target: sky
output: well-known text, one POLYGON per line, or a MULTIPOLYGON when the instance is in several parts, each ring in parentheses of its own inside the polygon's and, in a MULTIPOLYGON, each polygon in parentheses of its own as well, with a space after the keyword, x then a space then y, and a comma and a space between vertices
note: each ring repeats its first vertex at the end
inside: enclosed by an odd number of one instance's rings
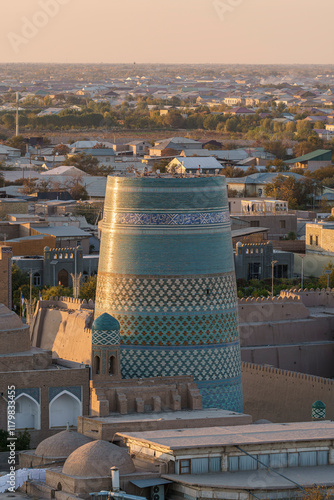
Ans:
POLYGON ((99 63, 174 63, 269 64, 334 64, 334 0, 109 0, 3 0, 0 22, 0 62, 99 63))

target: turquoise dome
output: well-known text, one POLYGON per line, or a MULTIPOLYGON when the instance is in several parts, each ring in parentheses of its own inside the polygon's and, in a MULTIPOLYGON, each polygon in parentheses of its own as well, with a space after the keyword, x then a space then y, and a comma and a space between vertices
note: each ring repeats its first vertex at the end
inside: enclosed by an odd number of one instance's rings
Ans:
POLYGON ((92 331, 120 331, 120 325, 119 323, 114 317, 107 313, 104 313, 97 317, 93 323, 92 327, 92 331))

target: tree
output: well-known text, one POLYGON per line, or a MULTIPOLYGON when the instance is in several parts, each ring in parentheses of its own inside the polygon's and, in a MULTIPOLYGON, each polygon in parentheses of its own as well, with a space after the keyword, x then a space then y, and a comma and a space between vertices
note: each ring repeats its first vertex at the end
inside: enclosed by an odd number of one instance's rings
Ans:
POLYGON ((272 182, 267 184, 265 188, 265 195, 276 199, 280 199, 289 202, 289 208, 294 209, 305 207, 308 203, 312 194, 314 194, 314 184, 312 180, 308 179, 298 181, 292 176, 286 176, 279 174, 272 182))
POLYGON ((30 195, 36 192, 37 190, 37 178, 25 178, 23 182, 23 187, 19 189, 21 193, 26 195, 30 195))
POLYGON ((66 288, 61 285, 57 286, 47 287, 42 290, 42 296, 43 300, 49 300, 51 296, 52 297, 70 296, 72 295, 72 291, 70 288, 66 288))
POLYGON ((67 155, 69 152, 70 154, 70 149, 67 145, 63 144, 59 144, 55 146, 53 150, 53 155, 67 155))
POLYGON ((87 154, 83 152, 76 154, 71 156, 64 161, 63 165, 70 166, 74 166, 79 169, 91 175, 96 175, 98 168, 99 163, 97 159, 92 156, 91 154, 87 154))
POLYGON ((21 153, 23 156, 26 152, 26 146, 27 142, 25 138, 21 135, 19 135, 11 138, 6 141, 6 144, 11 147, 22 150, 21 151, 21 153))
POLYGON ((91 300, 95 301, 96 290, 97 280, 97 276, 95 275, 96 276, 91 276, 81 287, 79 297, 80 299, 88 301, 91 299, 91 300))
POLYGON ((75 181, 69 191, 69 192, 71 196, 74 200, 88 200, 89 196, 85 186, 84 186, 77 181, 75 181))

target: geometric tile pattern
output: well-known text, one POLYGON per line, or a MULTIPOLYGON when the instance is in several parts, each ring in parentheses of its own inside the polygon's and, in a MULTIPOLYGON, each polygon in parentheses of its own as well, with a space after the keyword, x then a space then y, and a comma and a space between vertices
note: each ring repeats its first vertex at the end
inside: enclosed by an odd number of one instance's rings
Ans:
POLYGON ((231 312, 229 313, 183 315, 162 316, 152 315, 120 315, 113 313, 120 323, 122 332, 121 341, 121 345, 150 345, 165 346, 219 344, 232 342, 238 339, 239 335, 237 313, 231 312))
POLYGON ((123 212, 115 213, 113 217, 114 224, 133 225, 199 225, 203 224, 208 225, 215 224, 219 224, 230 221, 229 212, 223 211, 217 212, 204 212, 198 213, 194 212, 188 213, 139 213, 131 212, 125 213, 123 212))
POLYGON ((111 331, 107 330, 97 330, 99 331, 93 330, 92 335, 92 344, 95 345, 119 345, 120 343, 120 331, 118 330, 111 331))
POLYGON ((221 381, 197 382, 201 394, 206 407, 215 408, 227 408, 232 411, 239 412, 243 412, 243 405, 242 382, 241 377, 237 377, 233 379, 221 381))
POLYGON ((228 345, 218 346, 192 346, 181 348, 155 348, 142 347, 136 348, 132 347, 121 346, 121 368, 122 378, 132 378, 137 377, 142 378, 149 377, 162 376, 193 375, 196 381, 217 380, 234 378, 240 376, 240 354, 239 343, 235 342, 228 345))
POLYGON ((237 299, 235 277, 234 272, 208 276, 178 277, 180 276, 156 277, 145 276, 141 277, 127 277, 99 272, 99 283, 96 300, 100 310, 107 311, 113 316, 118 313, 135 312, 151 312, 160 313, 222 311, 237 310, 237 299), (106 296, 105 290, 113 290, 112 296, 106 296))
POLYGON ((49 390, 49 402, 53 400, 56 396, 64 391, 66 391, 72 394, 77 397, 81 402, 82 400, 82 386, 64 386, 62 387, 50 387, 49 390))
POLYGON ((34 399, 39 403, 40 403, 40 389, 38 388, 30 388, 20 389, 16 388, 15 391, 15 393, 16 399, 19 395, 24 394, 28 395, 34 399))

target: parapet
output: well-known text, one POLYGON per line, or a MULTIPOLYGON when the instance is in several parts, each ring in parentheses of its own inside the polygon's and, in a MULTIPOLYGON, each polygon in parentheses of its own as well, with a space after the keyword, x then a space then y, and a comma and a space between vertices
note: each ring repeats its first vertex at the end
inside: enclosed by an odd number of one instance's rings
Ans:
POLYGON ((79 310, 84 309, 95 310, 95 303, 90 299, 87 303, 86 299, 82 300, 71 297, 60 297, 54 296, 56 297, 51 297, 47 300, 41 300, 39 304, 41 308, 57 308, 71 310, 79 310))

